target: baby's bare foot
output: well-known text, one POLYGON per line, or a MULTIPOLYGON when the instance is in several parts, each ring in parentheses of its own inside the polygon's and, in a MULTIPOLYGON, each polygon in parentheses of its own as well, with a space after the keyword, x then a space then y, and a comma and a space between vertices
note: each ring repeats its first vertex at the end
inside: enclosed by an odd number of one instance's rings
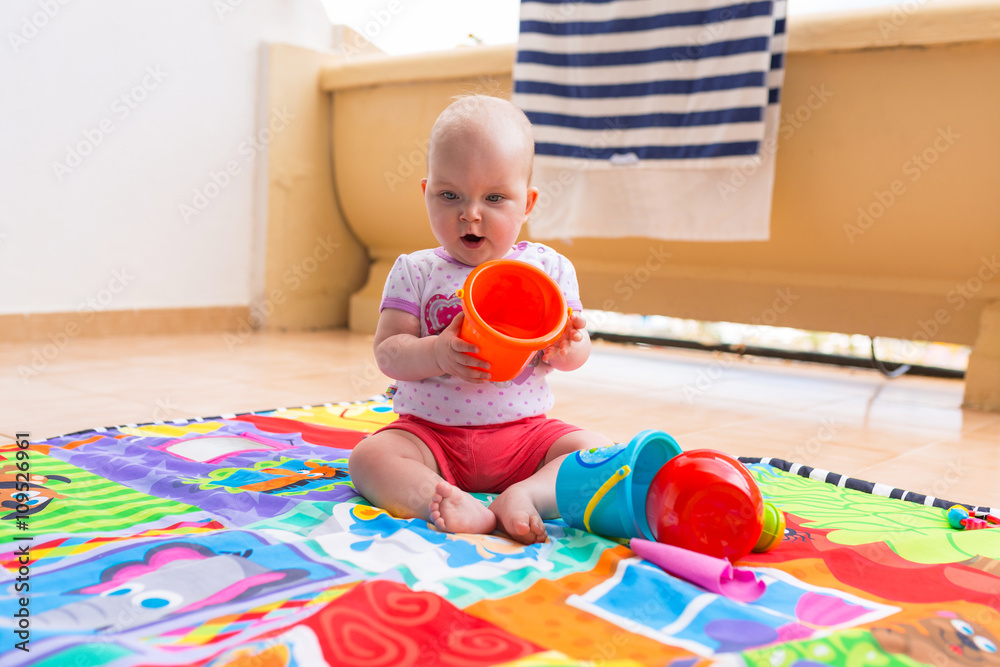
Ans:
POLYGON ((496 515, 497 525, 513 539, 525 544, 530 544, 547 541, 547 534, 544 524, 529 494, 516 486, 512 486, 499 495, 488 508, 496 515))
POLYGON ((489 534, 496 529, 496 515, 470 494, 442 480, 436 486, 434 496, 429 506, 431 520, 439 530, 452 533, 466 533, 489 534))

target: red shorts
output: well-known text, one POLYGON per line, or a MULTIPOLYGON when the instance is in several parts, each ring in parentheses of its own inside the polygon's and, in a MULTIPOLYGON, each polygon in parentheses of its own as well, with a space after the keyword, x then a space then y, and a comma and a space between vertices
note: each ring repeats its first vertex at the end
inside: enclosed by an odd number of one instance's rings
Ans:
POLYGON ((562 436, 582 429, 559 420, 540 415, 498 425, 464 426, 441 425, 404 413, 395 421, 380 429, 376 433, 391 429, 404 430, 417 436, 430 450, 440 469, 441 477, 464 491, 499 493, 511 485, 530 477, 540 466, 552 444, 562 436))

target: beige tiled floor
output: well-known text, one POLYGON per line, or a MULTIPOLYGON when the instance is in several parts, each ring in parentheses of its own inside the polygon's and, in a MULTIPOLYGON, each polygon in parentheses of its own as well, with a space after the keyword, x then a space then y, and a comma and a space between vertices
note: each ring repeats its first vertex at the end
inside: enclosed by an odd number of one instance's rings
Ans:
MULTIPOLYGON (((953 500, 1000 507, 1000 414, 960 410, 963 385, 959 381, 904 377, 889 381, 873 372, 682 351, 596 344, 592 357, 581 370, 549 376, 558 401, 551 414, 624 441, 643 428, 660 428, 672 434, 685 449, 714 448, 736 455, 776 457, 953 500)), ((258 334, 245 338, 217 335, 72 339, 61 349, 41 343, 0 344, 0 442, 27 430, 35 440, 93 427, 362 399, 381 393, 388 383, 374 365, 370 337, 337 331, 296 334, 258 334)))

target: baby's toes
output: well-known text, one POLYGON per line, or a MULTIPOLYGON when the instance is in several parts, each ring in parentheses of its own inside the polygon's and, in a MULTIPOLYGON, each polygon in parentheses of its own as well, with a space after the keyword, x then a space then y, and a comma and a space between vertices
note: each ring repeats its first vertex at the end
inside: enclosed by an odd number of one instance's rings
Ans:
POLYGON ((533 515, 529 520, 529 532, 535 536, 535 542, 544 542, 547 538, 547 532, 543 520, 537 515, 533 515))
POLYGON ((511 516, 510 528, 510 536, 516 540, 525 544, 530 544, 536 541, 535 527, 533 525, 533 518, 526 512, 518 512, 511 516))

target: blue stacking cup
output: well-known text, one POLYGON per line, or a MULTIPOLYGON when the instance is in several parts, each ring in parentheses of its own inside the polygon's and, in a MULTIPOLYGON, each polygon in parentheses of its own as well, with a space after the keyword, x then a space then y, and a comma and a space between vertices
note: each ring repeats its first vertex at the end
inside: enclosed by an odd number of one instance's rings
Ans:
POLYGON ((652 479, 664 464, 682 451, 674 439, 663 431, 649 429, 636 434, 629 443, 578 451, 564 459, 557 474, 556 487, 557 507, 563 519, 571 526, 607 537, 630 539, 634 537, 655 540, 645 515, 646 496, 652 479))

